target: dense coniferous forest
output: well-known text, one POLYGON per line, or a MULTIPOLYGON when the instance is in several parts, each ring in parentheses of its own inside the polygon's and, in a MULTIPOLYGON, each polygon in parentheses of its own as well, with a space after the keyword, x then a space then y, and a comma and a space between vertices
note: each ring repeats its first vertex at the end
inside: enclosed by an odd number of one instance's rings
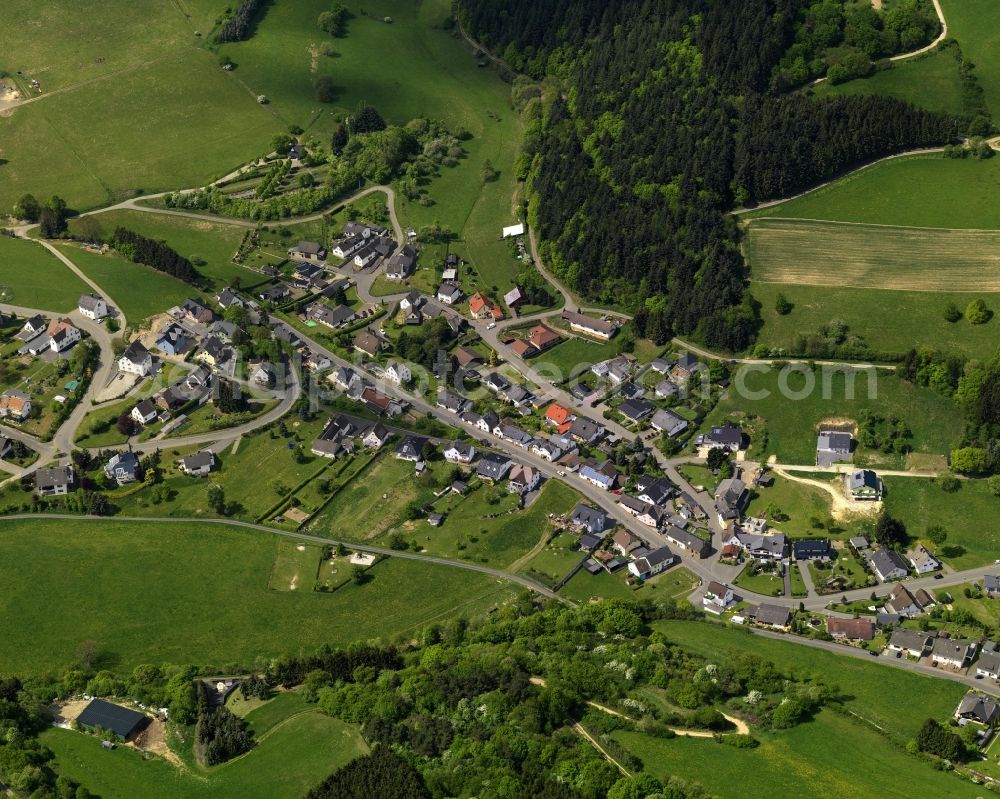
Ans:
POLYGON ((746 268, 738 247, 738 231, 728 212, 734 207, 800 191, 861 162, 910 147, 946 143, 967 122, 916 109, 898 101, 875 97, 836 98, 820 101, 803 94, 775 94, 779 64, 800 33, 806 0, 752 0, 709 3, 705 0, 462 0, 458 15, 467 32, 545 88, 526 113, 530 124, 521 166, 530 186, 529 221, 541 235, 543 259, 578 291, 599 301, 629 304, 635 312, 637 331, 661 342, 673 334, 691 335, 712 347, 734 351, 747 347, 755 336, 759 318, 745 290, 746 268))
POLYGON ((256 16, 269 4, 270 0, 244 0, 232 15, 224 21, 216 37, 216 41, 220 43, 241 41, 250 37, 256 16))

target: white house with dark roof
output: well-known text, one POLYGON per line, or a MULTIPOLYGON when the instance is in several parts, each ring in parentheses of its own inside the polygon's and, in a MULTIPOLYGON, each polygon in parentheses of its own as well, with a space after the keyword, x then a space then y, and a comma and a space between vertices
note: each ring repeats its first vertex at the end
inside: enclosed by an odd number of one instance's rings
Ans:
POLYGON ((84 294, 79 298, 78 305, 78 310, 81 315, 89 319, 96 321, 101 319, 108 315, 108 309, 105 299, 96 294, 84 294))
POLYGON ((179 461, 179 468, 186 474, 190 476, 206 476, 215 468, 216 462, 214 454, 208 450, 203 450, 184 457, 179 461))
POLYGON ((669 409, 659 409, 654 414, 650 422, 651 426, 656 430, 670 437, 675 437, 688 428, 688 421, 675 412, 669 409))
POLYGON ((858 469, 847 476, 847 487, 852 498, 861 501, 876 501, 882 498, 883 492, 883 482, 874 471, 866 469, 858 469))
POLYGON ((825 467, 838 462, 850 460, 853 443, 853 437, 850 433, 832 430, 821 430, 818 435, 816 450, 816 464, 825 467))
POLYGON ((158 412, 155 404, 149 399, 143 399, 134 406, 130 413, 130 417, 138 423, 144 425, 148 424, 157 418, 158 412))
POLYGON ((614 525, 604 511, 584 503, 580 503, 574 508, 571 518, 571 524, 579 530, 583 530, 592 534, 601 534, 614 525))
POLYGON ((455 440, 448 445, 443 451, 443 455, 446 460, 453 463, 461 463, 466 464, 471 463, 475 457, 476 451, 474 445, 460 440, 455 440))
POLYGON ((942 564, 922 545, 918 545, 916 548, 907 553, 907 557, 915 572, 919 575, 926 574, 940 569, 942 564))
POLYGON ((968 665, 976 651, 976 644, 971 641, 947 638, 935 638, 932 642, 930 657, 934 665, 962 669, 968 665))
POLYGON ((927 633, 908 629, 897 629, 892 632, 888 645, 889 650, 897 652, 904 652, 915 658, 922 657, 930 646, 930 637, 927 633))
POLYGON ((909 566, 898 553, 893 550, 882 547, 873 553, 869 562, 873 571, 880 582, 884 582, 901 579, 909 575, 909 566))
POLYGON ((990 726, 1000 718, 1000 703, 994 698, 970 690, 961 700, 954 714, 955 718, 961 726, 971 722, 986 726, 990 726))
POLYGON ((976 676, 988 678, 996 680, 1000 678, 1000 653, 994 652, 983 653, 979 658, 975 664, 975 670, 976 676))
POLYGON ((735 603, 735 596, 730 586, 715 581, 709 582, 703 595, 703 610, 719 616, 735 603))
POLYGON ((151 373, 153 366, 152 356, 139 339, 134 339, 118 359, 118 367, 119 371, 143 377, 151 373))
POLYGON ((628 570, 636 579, 645 580, 660 573, 675 562, 676 556, 666 547, 660 547, 634 560, 628 564, 628 570))

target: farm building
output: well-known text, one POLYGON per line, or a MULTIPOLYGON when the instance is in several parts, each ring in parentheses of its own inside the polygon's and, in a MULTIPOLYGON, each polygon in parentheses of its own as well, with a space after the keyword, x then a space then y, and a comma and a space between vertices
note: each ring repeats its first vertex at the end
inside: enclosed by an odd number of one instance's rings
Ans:
POLYGON ((140 712, 97 698, 90 702, 77 719, 79 726, 87 730, 93 730, 98 727, 112 732, 123 739, 127 739, 145 727, 149 723, 149 718, 140 712))

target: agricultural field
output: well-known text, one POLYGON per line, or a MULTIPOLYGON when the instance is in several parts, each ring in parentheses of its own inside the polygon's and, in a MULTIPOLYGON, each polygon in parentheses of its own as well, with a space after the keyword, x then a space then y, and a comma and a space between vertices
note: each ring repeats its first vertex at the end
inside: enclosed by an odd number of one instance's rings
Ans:
MULTIPOLYGON (((906 423, 913 433, 908 442, 917 456, 938 456, 936 462, 952 449, 961 436, 962 422, 951 399, 909 383, 886 371, 834 370, 828 374, 826 392, 821 368, 811 375, 801 366, 785 370, 755 366, 738 368, 729 391, 706 418, 702 431, 729 419, 738 420, 748 413, 761 418, 766 426, 767 440, 760 457, 775 455, 779 463, 807 465, 815 462, 816 435, 820 424, 826 421, 856 420, 865 409, 886 418, 894 416, 906 423), (805 393, 813 378, 814 389, 805 393), (853 384, 854 396, 850 398, 849 387, 853 384)), ((861 448, 854 453, 854 462, 901 468, 906 464, 901 456, 861 448)))
POLYGON ((251 795, 297 799, 331 772, 368 750, 356 727, 325 715, 314 706, 307 705, 297 693, 283 693, 246 713, 246 720, 256 736, 257 746, 245 756, 222 766, 204 767, 195 764, 189 752, 182 753, 183 767, 158 757, 146 758, 132 748, 120 747, 109 752, 102 749, 97 738, 74 731, 54 728, 44 733, 41 740, 56 754, 55 764, 60 772, 83 782, 104 799, 128 799, 139 796, 155 799, 201 799, 205 797, 243 797, 251 795))
POLYGON ((459 615, 476 615, 519 594, 517 590, 490 577, 452 568, 396 559, 383 560, 368 571, 372 579, 363 585, 349 584, 331 593, 268 590, 276 554, 274 538, 264 533, 193 522, 84 522, 68 526, 64 522, 39 519, 28 521, 3 520, 0 541, 0 580, 23 587, 0 598, 0 611, 5 619, 5 645, 0 653, 0 672, 30 675, 69 665, 81 640, 96 641, 106 659, 123 672, 145 662, 194 663, 224 667, 327 643, 335 646, 366 638, 389 640, 433 622, 459 615))
POLYGON ((781 672, 822 682, 838 690, 845 708, 865 721, 887 729, 890 739, 902 744, 913 737, 926 718, 946 719, 951 713, 967 689, 958 683, 892 668, 865 660, 753 634, 742 628, 700 621, 664 621, 653 624, 654 628, 692 652, 717 661, 737 652, 749 652, 771 661, 781 672), (920 696, 921 702, 900 702, 899 697, 920 696))
POLYGON ((89 286, 81 280, 52 254, 37 244, 0 235, 0 302, 43 310, 67 312, 76 308, 80 295, 91 290, 89 286))
POLYGON ((861 723, 830 710, 822 710, 811 720, 788 731, 754 734, 762 743, 755 749, 737 749, 719 745, 711 739, 687 738, 660 739, 643 733, 623 730, 613 733, 614 740, 642 761, 646 770, 662 780, 671 775, 701 784, 713 795, 726 799, 764 799, 775 796, 835 796, 841 799, 862 799, 876 794, 887 799, 905 799, 917 795, 932 795, 946 799, 965 799, 977 793, 968 783, 952 774, 934 769, 930 763, 914 762, 913 757, 861 723), (882 780, 883 774, 893 774, 893 780, 882 780))
POLYGON ((1000 211, 995 200, 1000 184, 1000 157, 982 161, 971 159, 949 159, 940 154, 921 154, 880 161, 797 198, 743 214, 742 219, 790 218, 930 228, 993 230, 1000 229, 1000 211))
POLYGON ((1000 555, 1000 531, 995 524, 985 521, 995 517, 998 499, 990 492, 984 480, 962 480, 958 491, 951 493, 944 491, 936 481, 892 476, 884 478, 886 488, 885 507, 895 517, 903 521, 911 538, 922 538, 930 525, 942 525, 949 536, 940 548, 926 542, 947 564, 958 570, 989 564, 1000 555))
POLYGON ((870 76, 835 85, 827 80, 808 89, 818 97, 827 97, 849 95, 879 95, 891 97, 930 110, 953 115, 966 114, 962 85, 955 56, 950 50, 940 47, 920 57, 899 62, 870 76))
POLYGON ((750 225, 746 251, 754 282, 831 287, 936 292, 968 292, 970 299, 981 294, 1000 291, 1000 265, 995 254, 1000 248, 1000 231, 951 230, 892 227, 785 219, 757 220, 750 225))

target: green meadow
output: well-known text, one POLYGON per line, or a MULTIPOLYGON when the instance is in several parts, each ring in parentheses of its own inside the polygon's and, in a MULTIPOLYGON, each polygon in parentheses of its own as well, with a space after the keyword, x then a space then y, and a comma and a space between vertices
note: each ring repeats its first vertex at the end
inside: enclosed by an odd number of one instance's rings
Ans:
POLYGON ((80 295, 92 289, 52 254, 38 244, 5 236, 0 236, 0 282, 1 302, 44 310, 61 311, 66 312, 76 308, 80 295))
POLYGON ((4 645, 0 651, 0 672, 29 675, 69 666, 80 641, 94 640, 106 661, 122 672, 144 662, 194 663, 222 668, 288 652, 367 639, 391 640, 433 622, 462 614, 473 616, 518 594, 516 590, 490 577, 458 569, 390 558, 369 569, 371 580, 363 585, 351 583, 330 594, 268 589, 279 542, 266 533, 188 522, 143 523, 108 520, 75 523, 40 519, 0 521, 0 581, 13 588, 0 598, 0 614, 5 620, 4 645))
POLYGON ((84 783, 102 799, 130 799, 141 796, 150 799, 191 799, 266 796, 275 799, 298 799, 333 771, 368 750, 356 728, 326 715, 304 702, 298 693, 284 693, 255 708, 245 716, 258 744, 246 755, 216 767, 204 767, 195 763, 189 752, 184 752, 183 765, 176 765, 163 758, 145 757, 134 749, 119 747, 109 752, 101 748, 99 739, 79 732, 54 728, 42 734, 41 741, 55 753, 55 766, 59 772, 84 783))

